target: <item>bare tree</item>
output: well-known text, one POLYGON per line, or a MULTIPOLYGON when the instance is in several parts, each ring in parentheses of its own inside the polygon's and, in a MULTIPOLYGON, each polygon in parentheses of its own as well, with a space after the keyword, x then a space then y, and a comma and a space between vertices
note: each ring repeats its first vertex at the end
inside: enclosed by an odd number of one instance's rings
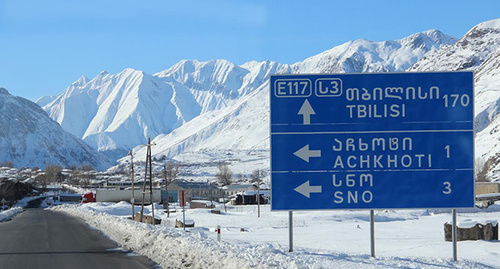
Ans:
POLYGON ((82 182, 85 187, 87 187, 91 186, 91 183, 94 178, 95 180, 95 172, 94 168, 90 165, 86 164, 81 167, 83 178, 82 182))
POLYGON ((180 172, 180 165, 171 161, 170 161, 164 164, 164 178, 167 184, 177 179, 178 176, 180 172))
POLYGON ((168 184, 177 179, 178 176, 180 172, 180 165, 176 163, 170 161, 166 163, 165 162, 164 167, 163 175, 165 182, 165 188, 167 197, 166 198, 167 200, 165 204, 168 204, 169 200, 168 189, 168 184))
POLYGON ((5 167, 12 168, 14 167, 14 163, 10 161, 5 161, 1 163, 0 162, 0 167, 5 167))
POLYGON ((219 171, 216 175, 220 184, 223 186, 230 185, 232 182, 232 176, 233 174, 227 163, 221 162, 219 162, 218 167, 219 171))
POLYGON ((45 168, 45 177, 46 183, 60 182, 62 179, 62 167, 58 165, 47 165, 45 168))
POLYGON ((268 175, 267 174, 264 170, 261 170, 257 169, 252 172, 250 176, 251 180, 252 183, 256 183, 259 180, 261 180, 268 175))
POLYGON ((252 182, 256 183, 258 192, 257 195, 258 212, 258 216, 260 219, 260 213, 261 195, 260 186, 262 178, 263 178, 266 176, 266 172, 262 170, 258 169, 252 172, 250 176, 251 176, 252 182))
POLYGON ((246 182, 248 178, 247 177, 246 175, 242 174, 238 174, 236 177, 235 175, 236 179, 235 181, 238 182, 246 182))
POLYGON ((50 182, 46 174, 40 174, 36 179, 37 184, 41 187, 41 189, 45 191, 47 186, 50 182))
POLYGON ((82 165, 81 170, 86 171, 95 171, 95 170, 92 165, 86 164, 84 165, 82 165))
POLYGON ((75 186, 79 184, 81 173, 79 169, 75 166, 72 166, 71 168, 71 172, 69 180, 69 184, 75 186))
POLYGON ((169 203, 170 197, 168 193, 168 184, 176 179, 179 174, 180 170, 180 168, 179 164, 170 161, 164 164, 164 177, 165 183, 166 199, 164 202, 164 208, 167 209, 167 219, 169 216, 169 203))
POLYGON ((45 169, 44 173, 39 176, 35 179, 44 191, 48 185, 52 184, 50 183, 58 182, 62 177, 62 167, 57 165, 50 165, 50 164, 45 167, 45 169))

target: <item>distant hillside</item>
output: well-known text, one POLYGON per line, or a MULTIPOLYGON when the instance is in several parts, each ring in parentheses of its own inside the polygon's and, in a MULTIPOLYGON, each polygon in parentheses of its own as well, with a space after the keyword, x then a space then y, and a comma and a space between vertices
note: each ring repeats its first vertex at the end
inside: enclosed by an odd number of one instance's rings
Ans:
POLYGON ((0 162, 12 162, 17 167, 38 167, 43 168, 47 165, 60 165, 65 167, 69 167, 73 165, 80 166, 87 164, 101 170, 108 168, 110 164, 109 160, 95 150, 80 139, 64 131, 58 123, 54 121, 36 104, 23 98, 10 95, 6 89, 0 88, 0 130, 0 162))

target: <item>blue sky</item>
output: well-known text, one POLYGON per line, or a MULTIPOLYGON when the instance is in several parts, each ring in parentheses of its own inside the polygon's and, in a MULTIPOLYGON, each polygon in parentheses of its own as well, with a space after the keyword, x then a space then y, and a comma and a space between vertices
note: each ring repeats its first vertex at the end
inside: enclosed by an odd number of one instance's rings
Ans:
POLYGON ((125 0, 0 0, 0 87, 4 87, 12 94, 34 100, 41 96, 58 94, 82 75, 92 78, 104 69, 113 74, 130 67, 152 73, 166 69, 182 59, 208 60, 221 58, 240 64, 253 60, 270 60, 285 63, 294 63, 348 41, 361 38, 378 41, 399 39, 415 33, 431 29, 437 29, 451 36, 460 37, 476 24, 500 17, 500 0, 464 0, 403 1, 399 0, 301 1, 290 0, 284 1, 260 0, 249 1, 231 0, 178 1, 154 0, 133 1, 125 0))

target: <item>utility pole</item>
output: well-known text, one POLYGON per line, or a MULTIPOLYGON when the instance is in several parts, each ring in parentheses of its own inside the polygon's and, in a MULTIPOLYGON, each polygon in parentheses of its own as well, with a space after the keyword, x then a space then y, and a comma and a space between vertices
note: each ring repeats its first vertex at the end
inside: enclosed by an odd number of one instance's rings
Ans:
POLYGON ((169 198, 168 189, 168 185, 167 170, 167 165, 165 162, 164 167, 164 177, 165 183, 166 197, 166 201, 164 201, 164 206, 166 205, 167 214, 167 218, 169 218, 169 198))
POLYGON ((130 153, 131 159, 131 196, 131 201, 130 199, 132 206, 132 220, 134 219, 135 211, 135 207, 134 209, 135 203, 135 196, 134 191, 135 187, 134 182, 134 169, 133 154, 133 150, 130 150, 129 155, 130 153))
POLYGON ((143 215, 145 199, 146 189, 146 184, 149 174, 150 194, 150 199, 152 210, 152 223, 154 226, 154 202, 153 198, 152 181, 152 163, 151 150, 151 146, 156 144, 151 144, 151 141, 149 137, 148 140, 148 144, 142 146, 147 146, 146 162, 145 169, 145 178, 144 180, 142 194, 143 194, 142 199, 141 215, 140 220, 142 223, 143 219, 143 215))
POLYGON ((258 193, 257 199, 258 205, 258 218, 260 218, 260 171, 258 168, 257 173, 257 177, 258 193))
POLYGON ((212 189, 211 183, 210 180, 207 179, 207 183, 209 184, 209 191, 211 206, 213 205, 212 189))

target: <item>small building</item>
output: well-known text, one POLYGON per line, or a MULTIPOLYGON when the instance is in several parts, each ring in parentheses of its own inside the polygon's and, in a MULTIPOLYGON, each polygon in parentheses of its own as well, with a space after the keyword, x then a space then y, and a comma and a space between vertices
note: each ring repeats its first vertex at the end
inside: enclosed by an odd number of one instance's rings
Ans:
POLYGON ((225 195, 225 197, 234 197, 239 193, 243 193, 249 191, 253 191, 258 189, 257 186, 256 186, 252 184, 232 184, 223 187, 225 195))
POLYGON ((231 199, 231 204, 234 205, 255 205, 259 204, 263 205, 264 204, 268 204, 268 199, 264 198, 264 194, 260 194, 260 199, 257 197, 259 197, 257 193, 256 192, 251 194, 237 193, 235 197, 231 199))
POLYGON ((487 194, 496 193, 500 193, 500 184, 496 182, 476 182, 475 185, 475 195, 487 194))

